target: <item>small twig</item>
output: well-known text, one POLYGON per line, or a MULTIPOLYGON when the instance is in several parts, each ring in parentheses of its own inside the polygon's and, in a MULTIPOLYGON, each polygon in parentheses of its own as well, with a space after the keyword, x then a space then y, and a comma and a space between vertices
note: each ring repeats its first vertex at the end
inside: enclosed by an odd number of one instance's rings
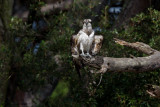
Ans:
POLYGON ((99 86, 102 80, 103 74, 102 72, 101 75, 99 82, 97 86, 99 86))

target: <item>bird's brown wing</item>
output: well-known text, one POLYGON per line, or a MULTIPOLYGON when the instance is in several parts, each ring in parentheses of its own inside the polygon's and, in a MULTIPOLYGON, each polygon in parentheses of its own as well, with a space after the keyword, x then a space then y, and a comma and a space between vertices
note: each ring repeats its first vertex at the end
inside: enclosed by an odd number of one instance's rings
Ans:
POLYGON ((71 53, 72 55, 77 53, 74 48, 77 46, 78 36, 79 35, 72 35, 70 40, 71 46, 71 53))
POLYGON ((77 44, 79 36, 79 34, 75 35, 72 35, 70 40, 71 46, 71 52, 73 60, 74 66, 75 64, 75 68, 77 72, 77 73, 81 79, 81 75, 80 70, 82 67, 83 66, 80 60, 78 60, 79 55, 77 51, 74 49, 77 48, 77 44))
POLYGON ((102 46, 103 38, 103 36, 101 35, 95 35, 95 38, 93 43, 91 53, 92 51, 92 55, 96 55, 100 50, 102 46))

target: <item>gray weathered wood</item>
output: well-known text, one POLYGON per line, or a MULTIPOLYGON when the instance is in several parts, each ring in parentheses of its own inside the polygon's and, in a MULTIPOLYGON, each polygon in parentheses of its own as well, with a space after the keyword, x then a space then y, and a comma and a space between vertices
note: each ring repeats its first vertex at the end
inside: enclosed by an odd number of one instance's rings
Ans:
POLYGON ((96 56, 91 58, 79 57, 80 58, 76 60, 81 60, 82 63, 86 66, 88 66, 99 69, 100 70, 94 73, 98 73, 113 72, 137 72, 152 71, 160 68, 160 52, 154 49, 153 49, 148 45, 140 42, 132 43, 126 42, 122 40, 116 39, 115 38, 115 42, 121 45, 127 46, 133 48, 146 54, 150 56, 142 57, 124 58, 114 58, 110 57, 96 56))

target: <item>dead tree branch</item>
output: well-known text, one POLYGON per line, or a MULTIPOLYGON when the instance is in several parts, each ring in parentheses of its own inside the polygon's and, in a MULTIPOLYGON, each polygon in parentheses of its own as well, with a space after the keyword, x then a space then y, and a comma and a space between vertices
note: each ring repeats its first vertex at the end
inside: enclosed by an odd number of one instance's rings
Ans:
POLYGON ((131 43, 121 40, 114 38, 115 42, 121 45, 133 48, 150 56, 145 57, 141 57, 125 58, 114 58, 110 57, 96 56, 91 58, 87 58, 81 57, 78 59, 76 60, 81 60, 81 61, 85 66, 89 66, 97 69, 101 69, 96 73, 115 72, 139 72, 150 71, 155 70, 160 68, 160 52, 154 49, 153 49, 148 45, 140 42, 132 43, 131 43))

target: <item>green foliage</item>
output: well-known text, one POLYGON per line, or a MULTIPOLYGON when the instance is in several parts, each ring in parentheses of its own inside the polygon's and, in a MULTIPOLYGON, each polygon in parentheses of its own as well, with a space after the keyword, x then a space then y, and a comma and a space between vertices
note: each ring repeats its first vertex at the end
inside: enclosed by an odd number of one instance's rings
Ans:
POLYGON ((1 71, 0 76, 0 82, 1 80, 0 85, 0 101, 2 105, 1 106, 5 105, 4 104, 4 102, 3 102, 5 98, 5 95, 7 94, 5 94, 7 90, 7 84, 10 77, 9 72, 10 68, 9 64, 11 56, 10 53, 11 55, 11 53, 7 45, 1 43, 0 54, 1 54, 0 57, 0 73, 1 71))
POLYGON ((68 84, 64 82, 59 82, 54 92, 52 93, 51 98, 51 99, 55 100, 58 96, 62 96, 63 97, 67 95, 69 91, 68 84))
POLYGON ((109 11, 109 6, 106 6, 104 10, 102 10, 102 13, 100 17, 100 21, 99 26, 102 28, 109 28, 110 27, 109 16, 108 9, 109 11))
POLYGON ((52 93, 49 99, 49 102, 51 102, 47 105, 52 106, 65 106, 64 103, 60 103, 63 102, 63 98, 66 97, 69 92, 69 84, 67 82, 61 81, 60 81, 53 92, 52 93))
POLYGON ((10 59, 11 55, 9 54, 11 54, 10 50, 9 50, 7 45, 1 44, 0 55, 1 53, 0 60, 0 71, 3 72, 8 71, 10 69, 9 64, 10 59))
MULTIPOLYGON (((159 70, 155 70, 155 71, 136 74, 134 73, 118 73, 110 74, 112 73, 108 73, 102 77, 106 79, 107 80, 102 80, 101 86, 103 90, 105 90, 103 95, 102 98, 98 97, 99 101, 105 100, 102 102, 97 103, 102 106, 106 104, 106 105, 111 106, 119 106, 117 105, 126 106, 158 106, 160 102, 156 99, 151 98, 146 94, 144 85, 147 84, 160 84, 160 80, 159 77, 160 75, 159 70)), ((107 56, 114 57, 130 57, 130 55, 139 56, 147 56, 142 53, 140 53, 132 49, 122 46, 118 45, 113 42, 113 37, 119 38, 130 42, 143 42, 150 45, 151 47, 155 49, 160 50, 159 37, 160 39, 159 32, 159 24, 160 26, 159 20, 159 16, 160 12, 156 10, 152 9, 148 9, 148 11, 144 13, 142 13, 131 19, 132 22, 129 24, 127 28, 119 30, 115 30, 109 33, 106 32, 107 31, 102 32, 104 36, 107 33, 107 34, 105 38, 103 46, 103 50, 107 51, 107 56)), ((104 55, 106 54, 102 52, 103 56, 104 55)), ((95 94, 99 94, 101 93, 97 93, 95 94)))
POLYGON ((48 79, 54 78, 51 75, 56 66, 55 62, 52 57, 53 57, 53 53, 49 47, 47 40, 43 41, 41 41, 39 51, 36 53, 34 53, 35 46, 34 41, 36 41, 37 37, 36 35, 40 34, 38 33, 40 32, 36 32, 30 28, 32 27, 26 23, 23 23, 22 20, 21 20, 17 18, 12 18, 10 26, 10 34, 11 39, 7 40, 9 41, 9 45, 11 56, 12 62, 10 62, 11 66, 16 67, 16 68, 12 71, 17 73, 17 79, 20 81, 17 81, 18 87, 22 90, 26 90, 24 91, 38 89, 38 87, 40 87, 45 84, 49 83, 48 79), (19 41, 15 42, 15 40, 17 37, 19 41))
MULTIPOLYGON (((69 91, 69 95, 65 98, 63 98, 63 102, 62 105, 69 106, 125 106, 149 106, 147 107, 154 106, 158 106, 160 102, 159 101, 158 99, 151 98, 146 94, 146 90, 144 86, 147 84, 160 84, 160 80, 159 77, 160 75, 159 70, 154 71, 150 72, 138 73, 105 73, 103 76, 102 82, 101 83, 98 87, 93 84, 88 85, 88 90, 84 88, 80 88, 86 83, 84 82, 79 80, 76 75, 75 71, 72 67, 73 65, 67 53, 68 48, 67 47, 69 46, 68 42, 64 42, 65 46, 62 46, 67 55, 62 55, 64 60, 67 67, 67 72, 62 74, 64 80, 69 81, 71 89, 69 91)), ((149 9, 149 11, 145 13, 146 14, 142 13, 141 14, 132 19, 132 21, 128 27, 129 28, 119 30, 115 30, 111 32, 104 27, 100 33, 100 34, 104 35, 104 41, 102 49, 100 53, 100 54, 104 56, 117 57, 130 57, 130 55, 139 56, 147 56, 142 53, 140 53, 132 49, 122 46, 118 45, 114 43, 113 38, 115 37, 131 42, 143 42, 158 50, 160 50, 159 41, 159 36, 158 31, 155 29, 159 29, 158 24, 157 26, 159 20, 154 20, 154 21, 150 19, 156 19, 159 12, 155 10, 151 9, 149 9), (151 26, 153 30, 150 30, 150 25, 151 26)), ((90 80, 90 82, 96 81, 97 84, 99 80, 99 75, 95 76, 92 73, 92 76, 87 78, 91 79, 90 80)), ((86 75, 87 71, 86 67, 85 69, 81 71, 82 75, 82 77, 86 75)), ((70 29, 71 31, 75 31, 71 28, 68 28, 66 23, 65 29, 70 29)), ((50 104, 51 104, 51 101, 46 102, 50 104)), ((58 52, 61 54, 62 50, 58 52)), ((60 39, 56 39, 60 41, 62 40, 60 39)), ((52 102, 52 103, 54 104, 52 105, 57 104, 52 102)), ((59 17, 63 16, 60 15, 59 17)), ((66 20, 65 17, 64 20, 66 20)), ((58 27, 60 26, 55 26, 58 27)))
MULTIPOLYGON (((160 103, 158 100, 151 98, 146 94, 144 84, 160 84, 160 74, 158 70, 152 72, 142 73, 105 73, 102 80, 101 84, 97 87, 93 82, 94 81, 98 84, 100 76, 96 75, 90 74, 87 67, 81 71, 83 80, 79 79, 71 59, 70 50, 70 39, 71 35, 76 34, 81 27, 81 23, 84 18, 89 18, 97 15, 91 10, 96 6, 94 2, 87 5, 83 4, 78 4, 78 1, 75 0, 73 6, 72 10, 67 12, 61 12, 56 15, 49 16, 48 20, 48 32, 43 35, 45 39, 40 41, 40 47, 35 55, 33 52, 34 50, 34 42, 37 38, 36 35, 40 34, 40 32, 36 32, 31 29, 31 25, 24 23, 20 19, 16 18, 12 18, 10 26, 10 31, 11 37, 9 45, 2 45, 2 48, 0 50, 0 54, 2 50, 0 65, 6 65, 5 69, 8 69, 8 62, 16 68, 13 72, 17 72, 17 80, 18 88, 25 91, 31 90, 36 91, 40 87, 48 83, 53 83, 52 79, 55 77, 59 77, 60 81, 55 89, 51 95, 41 106, 74 106, 78 107, 85 106, 94 106, 92 107, 101 106, 149 106, 156 106, 160 103), (55 55, 61 55, 63 63, 64 71, 57 72, 56 70, 58 66, 54 58, 55 55), (20 41, 15 43, 14 39, 17 37, 20 37, 20 41), (88 84, 88 89, 84 88, 84 84, 88 84), (84 79, 88 78, 88 80, 84 79)), ((113 38, 116 37, 131 42, 143 42, 160 51, 160 35, 159 37, 160 29, 160 22, 159 20, 160 12, 156 10, 150 9, 146 13, 142 13, 133 18, 128 28, 117 30, 110 32, 108 28, 110 28, 108 16, 107 12, 108 6, 102 11, 101 19, 97 22, 93 22, 93 27, 100 26, 102 30, 101 32, 95 32, 101 34, 104 36, 104 41, 102 49, 100 55, 112 57, 130 57, 130 54, 136 56, 145 56, 145 55, 134 50, 129 48, 118 45, 114 43, 113 38)), ((34 9, 44 4, 42 3, 38 4, 32 5, 30 9, 34 9)))

